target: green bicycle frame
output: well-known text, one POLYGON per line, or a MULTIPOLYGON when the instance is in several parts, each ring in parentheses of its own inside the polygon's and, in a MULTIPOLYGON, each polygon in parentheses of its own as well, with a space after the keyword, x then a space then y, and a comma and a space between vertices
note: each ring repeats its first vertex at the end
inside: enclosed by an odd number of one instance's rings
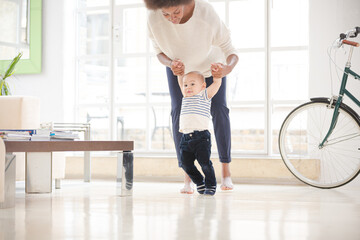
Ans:
POLYGON ((332 120, 329 131, 328 132, 323 140, 319 146, 319 148, 322 148, 331 134, 334 128, 335 128, 339 113, 339 109, 342 102, 343 98, 344 95, 348 96, 356 105, 360 107, 360 101, 346 89, 347 80, 349 74, 353 76, 356 79, 360 80, 360 75, 359 75, 350 69, 351 63, 351 59, 353 50, 352 46, 350 50, 349 57, 348 62, 347 62, 345 67, 341 85, 339 94, 338 98, 335 103, 334 112, 332 120))

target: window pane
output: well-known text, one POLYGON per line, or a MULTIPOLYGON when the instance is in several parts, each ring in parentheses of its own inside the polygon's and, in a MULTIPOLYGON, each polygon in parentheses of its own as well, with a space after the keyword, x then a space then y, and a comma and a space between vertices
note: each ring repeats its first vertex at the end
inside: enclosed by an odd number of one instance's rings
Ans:
POLYGON ((146 16, 147 16, 145 8, 132 8, 124 10, 124 16, 123 23, 124 21, 123 36, 123 53, 131 53, 146 52, 146 44, 147 36, 146 23, 147 21, 146 16))
POLYGON ((229 92, 229 101, 238 101, 265 100, 265 57, 264 53, 238 53, 239 61, 237 66, 229 76, 229 80, 227 81, 229 92))
POLYGON ((143 0, 115 0, 115 4, 117 5, 121 5, 134 4, 143 3, 143 0))
POLYGON ((231 30, 233 43, 236 47, 243 48, 247 48, 264 47, 264 34, 265 30, 264 23, 265 12, 264 7, 264 0, 247 0, 243 1, 233 1, 229 3, 229 25, 231 30))
POLYGON ((91 124, 91 140, 110 140, 110 136, 109 115, 109 111, 108 107, 80 107, 78 113, 79 114, 78 121, 81 122, 87 122, 91 124))
POLYGON ((79 4, 79 8, 94 7, 108 6, 109 4, 109 0, 79 0, 78 3, 79 4))
POLYGON ((308 51, 282 51, 280 52, 273 52, 271 56, 271 79, 272 99, 277 100, 304 100, 308 98, 308 51))
POLYGON ((99 11, 79 12, 79 29, 78 33, 79 41, 79 55, 88 55, 109 54, 109 15, 108 11, 99 11))
POLYGON ((151 141, 151 148, 154 150, 175 150, 175 146, 172 137, 170 107, 170 104, 164 106, 152 106, 150 112, 150 117, 151 141))
POLYGON ((286 117, 297 105, 284 104, 282 105, 276 105, 273 107, 272 122, 272 153, 275 154, 279 154, 278 137, 281 126, 286 117))
POLYGON ((271 10, 271 47, 288 46, 303 46, 308 45, 308 1, 302 0, 272 0, 273 4, 271 10))
POLYGON ((162 105, 158 106, 151 106, 150 115, 151 141, 151 148, 154 150, 175 150, 171 130, 171 121, 170 110, 171 106, 170 101, 170 96, 169 92, 165 66, 160 63, 156 57, 150 57, 150 74, 149 78, 150 96, 150 101, 153 103, 158 103, 162 105))
POLYGON ((145 97, 146 95, 146 59, 134 57, 135 58, 126 58, 116 59, 115 66, 115 99, 116 103, 138 103, 140 102, 145 103, 146 99, 145 97))
POLYGON ((134 149, 139 150, 146 150, 146 138, 147 116, 147 112, 145 107, 137 107, 131 106, 133 107, 120 107, 116 109, 116 115, 117 119, 121 119, 117 125, 117 136, 121 136, 123 133, 123 140, 129 140, 134 141, 134 149))
POLYGON ((232 141, 232 150, 235 151, 265 151, 265 119, 265 108, 261 105, 248 105, 250 106, 232 107, 230 114, 231 127, 232 141))
POLYGON ((80 61, 78 69, 78 79, 79 83, 78 87, 79 101, 80 104, 87 103, 85 104, 92 103, 105 103, 109 101, 109 68, 107 60, 87 60, 85 61, 80 61))
POLYGON ((157 58, 158 57, 151 57, 150 60, 150 70, 149 68, 150 73, 149 80, 150 80, 149 85, 151 94, 150 98, 151 102, 155 102, 168 103, 169 106, 170 104, 170 97, 169 93, 168 82, 166 72, 166 67, 159 62, 157 58))

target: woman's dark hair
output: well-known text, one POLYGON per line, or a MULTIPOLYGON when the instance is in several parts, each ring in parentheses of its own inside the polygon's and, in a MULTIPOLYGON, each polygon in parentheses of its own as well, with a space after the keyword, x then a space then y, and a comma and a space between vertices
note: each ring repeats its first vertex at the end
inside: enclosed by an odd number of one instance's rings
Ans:
POLYGON ((194 0, 144 0, 145 4, 148 9, 154 10, 162 8, 175 7, 173 6, 185 5, 190 3, 194 0))

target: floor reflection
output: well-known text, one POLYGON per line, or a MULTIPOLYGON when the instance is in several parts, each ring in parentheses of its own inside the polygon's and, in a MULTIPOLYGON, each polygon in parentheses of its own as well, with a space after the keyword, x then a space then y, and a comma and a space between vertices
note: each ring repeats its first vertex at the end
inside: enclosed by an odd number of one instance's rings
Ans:
POLYGON ((0 209, 0 239, 118 239, 135 240, 160 239, 173 240, 250 239, 284 240, 309 239, 357 239, 360 234, 360 204, 359 187, 347 188, 346 187, 334 190, 320 190, 305 186, 238 185, 233 193, 217 192, 214 197, 202 196, 197 194, 189 195, 178 194, 181 183, 134 183, 133 197, 119 197, 116 193, 116 183, 108 181, 95 181, 91 183, 84 183, 80 181, 64 181, 61 189, 57 189, 51 194, 25 194, 22 188, 17 186, 16 207, 9 209, 0 209))

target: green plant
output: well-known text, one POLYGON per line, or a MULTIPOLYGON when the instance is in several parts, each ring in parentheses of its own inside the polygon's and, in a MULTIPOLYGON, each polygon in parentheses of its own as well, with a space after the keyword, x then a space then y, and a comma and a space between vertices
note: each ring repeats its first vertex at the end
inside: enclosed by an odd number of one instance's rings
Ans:
POLYGON ((15 67, 16 65, 19 61, 22 56, 23 53, 21 51, 12 61, 9 65, 7 69, 4 74, 5 75, 0 75, 1 80, 0 81, 0 96, 9 95, 11 95, 11 93, 8 82, 5 80, 9 77, 12 76, 15 70, 15 67))

